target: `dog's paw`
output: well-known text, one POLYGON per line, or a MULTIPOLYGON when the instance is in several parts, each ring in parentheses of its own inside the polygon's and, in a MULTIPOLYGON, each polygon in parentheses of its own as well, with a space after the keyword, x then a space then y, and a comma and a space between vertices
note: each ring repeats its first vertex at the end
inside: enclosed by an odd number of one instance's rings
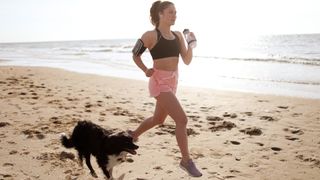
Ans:
POLYGON ((89 173, 95 178, 98 178, 97 174, 94 172, 89 173))

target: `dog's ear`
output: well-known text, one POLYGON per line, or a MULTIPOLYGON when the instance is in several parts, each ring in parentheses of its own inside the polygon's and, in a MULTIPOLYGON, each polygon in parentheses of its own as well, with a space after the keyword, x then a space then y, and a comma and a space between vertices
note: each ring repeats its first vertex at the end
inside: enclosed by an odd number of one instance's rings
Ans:
POLYGON ((104 137, 103 141, 103 145, 102 145, 104 150, 107 151, 111 150, 110 149, 110 147, 114 147, 116 143, 115 142, 114 138, 110 137, 104 137))
POLYGON ((124 136, 120 136, 117 134, 118 135, 107 136, 109 137, 104 137, 104 144, 106 144, 110 147, 111 147, 116 144, 118 143, 121 138, 122 137, 124 136))

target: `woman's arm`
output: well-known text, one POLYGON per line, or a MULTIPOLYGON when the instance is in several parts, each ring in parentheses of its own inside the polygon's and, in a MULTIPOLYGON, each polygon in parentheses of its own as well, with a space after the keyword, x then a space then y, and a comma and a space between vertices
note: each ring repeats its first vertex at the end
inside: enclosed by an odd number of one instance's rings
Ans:
POLYGON ((133 54, 133 59, 135 63, 142 71, 146 73, 147 69, 148 69, 142 61, 141 56, 136 56, 138 55, 133 54))
MULTIPOLYGON (((147 77, 148 77, 152 76, 153 72, 153 70, 152 68, 150 69, 146 67, 141 58, 141 54, 133 54, 133 59, 136 65, 144 72, 147 77)), ((152 32, 148 31, 149 32, 144 33, 141 38, 140 40, 143 42, 143 46, 146 48, 150 49, 150 46, 152 39, 150 39, 152 35, 152 32)))
POLYGON ((177 33, 179 38, 180 44, 180 54, 184 63, 187 65, 189 65, 191 63, 193 56, 193 49, 188 46, 187 48, 185 42, 185 41, 183 37, 182 33, 177 31, 176 33, 177 33))

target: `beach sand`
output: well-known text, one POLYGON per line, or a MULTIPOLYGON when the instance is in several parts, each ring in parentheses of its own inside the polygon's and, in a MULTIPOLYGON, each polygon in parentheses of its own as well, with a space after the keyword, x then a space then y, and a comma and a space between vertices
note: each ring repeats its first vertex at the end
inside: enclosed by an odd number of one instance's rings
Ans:
MULTIPOLYGON (((57 69, 33 67, 0 67, 0 179, 96 179, 90 176, 89 171, 85 164, 81 167, 78 162, 76 149, 65 149, 60 143, 59 139, 62 132, 69 134, 79 120, 90 120, 106 128, 115 128, 123 130, 136 128, 143 119, 152 115, 156 101, 148 96, 147 82, 75 73, 57 69)), ((203 177, 198 179, 287 179, 319 179, 320 173, 320 100, 223 91, 185 87, 180 86, 177 95, 189 118, 188 128, 190 152, 199 169, 203 172, 203 177)), ((128 161, 114 168, 114 178, 124 174, 126 179, 132 180, 161 179, 169 180, 184 179, 193 179, 179 168, 180 155, 174 134, 174 121, 168 117, 164 125, 154 128, 142 135, 137 143, 140 147, 137 155, 128 155, 128 161)), ((90 159, 100 179, 104 177, 94 158, 90 159)))

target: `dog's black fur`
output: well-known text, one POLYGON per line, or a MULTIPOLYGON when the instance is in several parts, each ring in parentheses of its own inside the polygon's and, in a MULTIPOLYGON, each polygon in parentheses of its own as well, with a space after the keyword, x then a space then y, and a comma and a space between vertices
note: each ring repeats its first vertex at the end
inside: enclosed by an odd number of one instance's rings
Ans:
POLYGON ((112 176, 112 169, 115 165, 119 164, 124 161, 127 153, 136 154, 136 151, 139 147, 133 143, 132 137, 126 132, 122 132, 114 134, 111 130, 107 130, 89 121, 80 121, 75 127, 72 134, 70 138, 65 135, 61 135, 61 142, 65 148, 70 148, 74 147, 78 152, 81 165, 84 157, 87 165, 90 170, 92 176, 97 178, 97 176, 91 165, 90 160, 90 156, 92 155, 96 157, 99 166, 108 179, 112 176))

